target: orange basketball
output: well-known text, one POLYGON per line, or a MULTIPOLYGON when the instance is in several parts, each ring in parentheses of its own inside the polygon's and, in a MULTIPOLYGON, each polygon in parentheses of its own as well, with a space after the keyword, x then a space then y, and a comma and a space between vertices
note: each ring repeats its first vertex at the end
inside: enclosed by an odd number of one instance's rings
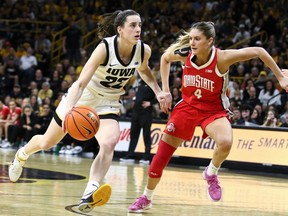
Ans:
POLYGON ((93 108, 86 106, 77 106, 79 107, 74 107, 67 115, 67 117, 65 121, 65 125, 66 129, 70 136, 74 138, 75 139, 82 141, 88 140, 95 136, 98 130, 100 125, 100 121, 99 117, 97 113, 93 108))

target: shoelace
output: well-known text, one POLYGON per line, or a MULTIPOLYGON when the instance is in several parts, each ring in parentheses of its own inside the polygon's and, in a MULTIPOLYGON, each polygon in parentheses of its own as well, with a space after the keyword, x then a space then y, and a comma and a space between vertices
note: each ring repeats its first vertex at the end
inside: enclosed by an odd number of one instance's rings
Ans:
POLYGON ((146 201, 144 197, 140 197, 138 198, 137 198, 136 202, 134 202, 133 206, 135 206, 140 207, 145 206, 145 201, 146 201))
POLYGON ((214 192, 218 192, 219 188, 220 188, 218 178, 217 180, 217 176, 213 176, 212 178, 208 180, 208 182, 210 190, 212 190, 214 192))
POLYGON ((219 183, 219 182, 216 175, 212 177, 210 178, 212 179, 207 180, 207 181, 210 186, 210 189, 212 187, 214 189, 219 189, 220 188, 219 183))

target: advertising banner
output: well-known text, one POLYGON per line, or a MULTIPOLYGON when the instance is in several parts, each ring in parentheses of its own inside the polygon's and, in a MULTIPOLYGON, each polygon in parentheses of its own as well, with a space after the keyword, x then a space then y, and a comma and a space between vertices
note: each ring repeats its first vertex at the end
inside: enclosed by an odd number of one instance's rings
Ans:
MULTIPOLYGON (((233 143, 232 148, 227 160, 233 161, 257 163, 269 165, 281 165, 288 166, 288 136, 286 131, 281 131, 245 129, 233 128, 233 143)), ((184 142, 176 151, 174 155, 197 158, 205 158, 209 159, 212 157, 213 151, 216 145, 214 141, 210 138, 202 139, 202 131, 200 127, 197 127, 191 141, 184 142)), ((152 144, 152 148, 151 153, 156 153, 158 144, 166 124, 152 124, 151 132, 152 144)), ((136 150, 138 152, 144 152, 144 144, 142 135, 141 133, 136 150)))

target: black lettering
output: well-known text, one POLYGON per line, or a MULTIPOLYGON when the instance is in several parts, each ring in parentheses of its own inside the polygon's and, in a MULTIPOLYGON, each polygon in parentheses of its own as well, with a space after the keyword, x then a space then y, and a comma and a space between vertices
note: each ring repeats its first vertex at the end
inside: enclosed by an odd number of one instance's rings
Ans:
POLYGON ((122 69, 112 69, 111 74, 112 75, 117 76, 121 70, 122 69))
POLYGON ((155 148, 153 147, 157 146, 161 139, 163 135, 161 129, 159 128, 153 128, 155 129, 151 130, 151 139, 152 143, 151 148, 155 148))
POLYGON ((215 142, 212 138, 208 137, 206 140, 206 141, 203 146, 204 149, 214 149, 215 143, 215 142))
POLYGON ((198 145, 200 141, 200 136, 194 136, 192 139, 191 143, 190 148, 198 148, 198 145))
POLYGON ((111 74, 111 72, 112 68, 108 68, 108 70, 106 72, 110 74, 111 74))

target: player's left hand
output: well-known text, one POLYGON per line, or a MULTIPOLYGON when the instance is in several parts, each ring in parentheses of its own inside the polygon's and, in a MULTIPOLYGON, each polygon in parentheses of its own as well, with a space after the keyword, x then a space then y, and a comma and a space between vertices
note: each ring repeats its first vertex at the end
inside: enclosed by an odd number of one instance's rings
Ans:
POLYGON ((288 92, 288 69, 281 69, 282 74, 283 72, 284 77, 279 80, 279 83, 283 89, 287 92, 288 92))
POLYGON ((157 96, 157 99, 160 104, 160 107, 163 112, 167 114, 169 114, 167 113, 171 110, 172 102, 172 96, 170 92, 165 92, 161 91, 157 96))

